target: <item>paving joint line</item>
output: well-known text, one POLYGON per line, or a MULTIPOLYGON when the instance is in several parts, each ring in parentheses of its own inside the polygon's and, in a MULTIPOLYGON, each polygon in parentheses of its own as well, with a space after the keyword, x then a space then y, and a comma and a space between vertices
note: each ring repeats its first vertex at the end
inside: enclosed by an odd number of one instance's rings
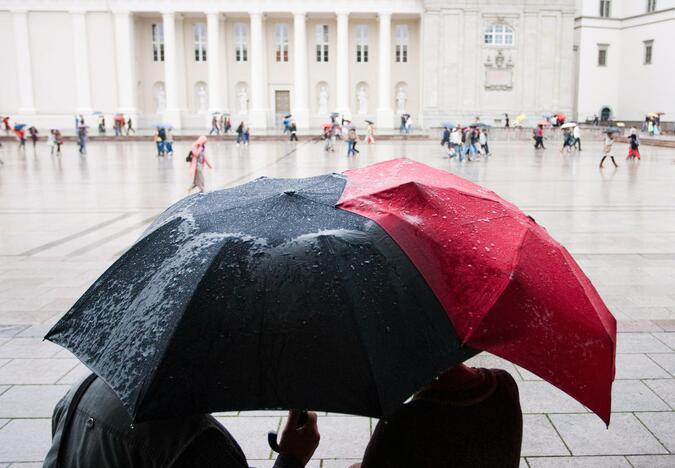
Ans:
POLYGON ((149 224, 159 215, 157 214, 150 217, 146 218, 135 224, 126 228, 104 237, 103 238, 84 246, 66 255, 67 258, 72 257, 79 256, 97 248, 108 242, 148 224, 149 224))
MULTIPOLYGON (((666 452, 666 454, 670 454, 672 453, 665 445, 656 434, 653 433, 649 428, 641 419, 639 416, 639 412, 632 412, 633 415, 638 421, 647 431, 658 442, 666 452)), ((647 412, 643 412, 641 413, 645 413, 647 412)))

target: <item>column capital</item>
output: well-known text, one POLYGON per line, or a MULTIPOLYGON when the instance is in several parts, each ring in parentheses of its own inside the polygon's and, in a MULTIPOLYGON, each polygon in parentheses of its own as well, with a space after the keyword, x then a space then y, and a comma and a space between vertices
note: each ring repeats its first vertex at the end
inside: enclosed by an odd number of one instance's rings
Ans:
POLYGON ((378 21, 386 20, 389 21, 391 20, 392 14, 391 12, 379 12, 378 11, 377 16, 378 21))
POLYGON ((307 13, 306 11, 295 11, 291 14, 293 14, 294 18, 302 19, 306 19, 307 13))
POLYGON ((344 17, 348 18, 350 14, 350 12, 349 11, 341 10, 340 11, 336 11, 336 15, 339 19, 341 17, 346 18, 344 17))

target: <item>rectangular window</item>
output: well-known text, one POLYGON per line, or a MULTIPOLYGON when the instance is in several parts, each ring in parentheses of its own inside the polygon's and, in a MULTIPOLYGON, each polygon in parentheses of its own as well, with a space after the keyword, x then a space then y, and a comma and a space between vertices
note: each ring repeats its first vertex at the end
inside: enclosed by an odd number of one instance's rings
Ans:
POLYGON ((603 44, 599 44, 598 47, 598 66, 606 66, 607 64, 607 57, 608 45, 603 44))
POLYGON ((151 28, 152 34, 153 57, 153 61, 157 62, 160 61, 164 62, 164 46, 163 25, 160 23, 156 24, 152 24, 151 28))
POLYGON ((288 50, 289 46, 288 39, 288 24, 276 24, 276 62, 288 62, 288 50))
POLYGON ((315 29, 316 41, 316 62, 328 62, 328 25, 317 25, 315 29))
POLYGON ((235 59, 235 61, 240 62, 247 62, 247 34, 246 25, 242 23, 235 23, 234 26, 235 59))
POLYGON ((198 62, 202 61, 206 61, 207 53, 206 45, 207 41, 206 32, 206 23, 194 23, 193 26, 194 50, 195 61, 198 62))
POLYGON ((357 38, 356 55, 356 62, 368 62, 368 25, 356 25, 357 38))
POLYGON ((610 17, 611 13, 611 1, 609 0, 600 0, 600 9, 599 13, 600 17, 610 17))
POLYGON ((656 9, 656 0, 647 0, 647 12, 654 12, 656 9))
POLYGON ((398 63, 406 63, 408 56, 408 25, 397 25, 395 28, 395 36, 396 40, 395 49, 395 61, 398 63))
POLYGON ((648 40, 650 41, 644 41, 644 65, 648 65, 652 63, 653 48, 653 40, 648 40))

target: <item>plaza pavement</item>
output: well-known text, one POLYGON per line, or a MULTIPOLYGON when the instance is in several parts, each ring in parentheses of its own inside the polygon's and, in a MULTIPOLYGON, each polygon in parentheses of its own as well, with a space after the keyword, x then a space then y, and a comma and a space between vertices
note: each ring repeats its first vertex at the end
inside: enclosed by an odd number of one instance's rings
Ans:
MULTIPOLYGON (((675 467, 675 191, 675 150, 645 146, 641 163, 619 161, 622 167, 597 170, 601 143, 589 142, 581 154, 559 155, 556 141, 548 141, 549 150, 537 153, 525 142, 494 142, 490 159, 462 164, 444 159, 437 142, 391 141, 368 147, 362 144, 360 157, 348 161, 342 153, 325 155, 319 143, 255 143, 247 149, 229 142, 208 146, 215 169, 207 173, 207 185, 212 189, 242 183, 258 176, 303 177, 360 166, 402 155, 454 172, 490 188, 531 215, 569 249, 591 279, 618 320, 619 328, 612 422, 609 430, 580 404, 523 369, 485 353, 473 359, 472 365, 506 368, 518 382, 524 416, 523 467, 675 467)), ((43 143, 21 155, 14 144, 6 142, 0 151, 4 166, 0 166, 0 468, 38 466, 50 444, 50 418, 53 406, 85 369, 66 351, 40 338, 83 292, 137 237, 157 214, 184 195, 189 181, 184 157, 189 145, 178 141, 174 159, 156 159, 152 143, 92 143, 87 156, 79 157, 73 144, 68 144, 62 157, 51 156, 43 143)), ((344 467, 358 460, 377 421, 344 415, 320 415, 319 424, 322 440, 311 467, 344 467)), ((271 467, 274 461, 265 439, 266 430, 282 426, 285 412, 263 411, 217 415, 241 444, 252 466, 271 467)), ((626 145, 616 144, 616 154, 624 154, 626 145)))

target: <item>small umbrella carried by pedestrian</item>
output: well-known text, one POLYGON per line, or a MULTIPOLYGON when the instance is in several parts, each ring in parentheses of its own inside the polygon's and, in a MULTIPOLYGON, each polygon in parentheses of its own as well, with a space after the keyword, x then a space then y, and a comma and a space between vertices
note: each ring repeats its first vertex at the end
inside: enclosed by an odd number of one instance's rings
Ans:
POLYGON ((103 113, 99 111, 94 111, 90 114, 93 115, 99 116, 104 114, 103 113))
POLYGON ((333 126, 333 124, 328 122, 322 124, 322 128, 326 129, 327 128, 332 128, 333 126))
POLYGON ((292 114, 287 114, 283 117, 286 118, 287 118, 287 119, 292 117, 292 114))
POLYGON ((523 114, 519 114, 521 115, 516 116, 515 120, 517 123, 521 123, 527 120, 527 115, 523 114))
POLYGON ((15 131, 17 131, 21 130, 27 126, 27 125, 23 123, 18 123, 20 124, 15 124, 13 128, 14 128, 15 131))
POLYGON ((546 126, 550 126, 552 125, 550 121, 546 120, 540 120, 537 124, 537 125, 546 126))
POLYGON ((378 417, 390 416, 410 395, 444 371, 483 350, 515 362, 565 391, 609 422, 617 324, 600 297, 569 253, 532 219, 490 191, 447 172, 405 159, 399 159, 341 173, 302 179, 258 179, 240 186, 185 198, 159 216, 138 241, 103 274, 49 332, 46 338, 69 349, 116 392, 134 420, 229 410, 303 408, 378 417))
POLYGON ((331 112, 329 116, 332 118, 335 118, 339 116, 339 113, 337 112, 331 112))
POLYGON ((365 119, 365 122, 368 124, 373 125, 374 123, 375 122, 365 119))
POLYGON ((562 125, 561 126, 562 129, 571 128, 575 127, 578 125, 574 122, 569 122, 562 125))
POLYGON ((617 126, 610 126, 605 129, 603 133, 610 134, 619 134, 623 132, 623 129, 617 126))
POLYGON ((454 128, 456 124, 454 122, 448 121, 446 121, 441 124, 441 125, 444 129, 445 128, 451 129, 454 128))
POLYGON ((169 123, 158 123, 156 126, 157 129, 173 130, 173 125, 169 123))
POLYGON ((474 125, 477 127, 487 129, 492 128, 492 126, 488 124, 481 122, 479 122, 474 125))
POLYGON ((553 114, 549 112, 544 112, 546 113, 542 113, 541 115, 543 118, 548 119, 552 117, 553 115, 553 114))

